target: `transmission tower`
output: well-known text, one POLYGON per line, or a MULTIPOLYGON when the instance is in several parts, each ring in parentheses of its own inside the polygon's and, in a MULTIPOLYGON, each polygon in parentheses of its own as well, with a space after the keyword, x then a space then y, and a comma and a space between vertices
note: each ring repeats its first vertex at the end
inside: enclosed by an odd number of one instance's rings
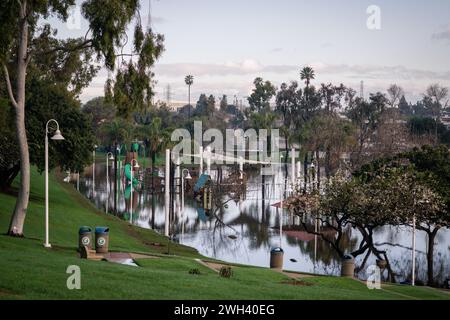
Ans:
POLYGON ((360 86, 360 98, 364 100, 364 81, 361 81, 360 86))
POLYGON ((169 83, 166 88, 166 102, 169 107, 170 105, 170 104, 172 96, 171 87, 169 83))

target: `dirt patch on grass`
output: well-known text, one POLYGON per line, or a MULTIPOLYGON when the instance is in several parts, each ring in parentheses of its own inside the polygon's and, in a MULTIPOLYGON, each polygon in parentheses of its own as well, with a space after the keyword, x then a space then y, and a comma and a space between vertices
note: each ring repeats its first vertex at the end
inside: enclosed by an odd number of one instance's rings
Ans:
POLYGON ((298 273, 296 272, 282 271, 283 274, 291 278, 297 279, 300 278, 308 278, 315 277, 315 275, 310 274, 298 273))
POLYGON ((132 253, 130 254, 132 259, 158 259, 161 257, 150 255, 140 254, 136 253, 132 253))
POLYGON ((10 298, 17 298, 21 296, 15 292, 6 289, 0 288, 0 298, 5 298, 3 297, 10 298))
POLYGON ((213 262, 205 261, 198 259, 195 260, 218 273, 222 267, 232 267, 232 265, 219 263, 213 262))
POLYGON ((290 285, 297 286, 312 286, 313 284, 311 283, 296 279, 291 279, 293 280, 285 280, 280 283, 290 285))

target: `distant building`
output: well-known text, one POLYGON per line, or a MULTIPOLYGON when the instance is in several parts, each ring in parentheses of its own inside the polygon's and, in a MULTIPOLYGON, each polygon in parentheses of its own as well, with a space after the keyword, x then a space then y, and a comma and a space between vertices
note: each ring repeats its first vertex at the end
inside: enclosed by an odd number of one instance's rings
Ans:
POLYGON ((450 129, 450 112, 443 112, 441 115, 441 119, 440 117, 441 122, 445 125, 447 129, 450 129))

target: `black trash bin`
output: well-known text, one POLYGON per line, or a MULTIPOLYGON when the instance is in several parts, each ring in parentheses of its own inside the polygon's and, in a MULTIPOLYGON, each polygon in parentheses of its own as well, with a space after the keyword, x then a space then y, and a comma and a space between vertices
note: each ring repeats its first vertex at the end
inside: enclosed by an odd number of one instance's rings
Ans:
POLYGON ((109 244, 109 228, 107 227, 96 227, 95 230, 96 251, 98 253, 106 253, 108 252, 109 244))
POLYGON ((81 252, 82 247, 85 246, 89 249, 91 249, 93 248, 92 239, 92 228, 88 226, 83 226, 79 228, 79 249, 81 252))
POLYGON ((274 247, 270 252, 270 268, 282 270, 283 266, 283 260, 284 252, 282 248, 280 247, 274 247))

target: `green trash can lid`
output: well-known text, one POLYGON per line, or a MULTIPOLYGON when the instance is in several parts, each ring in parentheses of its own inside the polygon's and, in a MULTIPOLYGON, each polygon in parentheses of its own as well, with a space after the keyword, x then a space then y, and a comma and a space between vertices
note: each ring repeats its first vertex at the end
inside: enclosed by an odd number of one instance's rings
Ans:
POLYGON ((271 251, 273 253, 280 252, 284 252, 282 248, 280 247, 274 247, 276 248, 272 248, 271 251))
POLYGON ((88 226, 83 226, 79 228, 79 234, 85 233, 92 232, 92 228, 88 226))
POLYGON ((96 227, 95 229, 95 233, 108 233, 109 231, 109 227, 96 227))

